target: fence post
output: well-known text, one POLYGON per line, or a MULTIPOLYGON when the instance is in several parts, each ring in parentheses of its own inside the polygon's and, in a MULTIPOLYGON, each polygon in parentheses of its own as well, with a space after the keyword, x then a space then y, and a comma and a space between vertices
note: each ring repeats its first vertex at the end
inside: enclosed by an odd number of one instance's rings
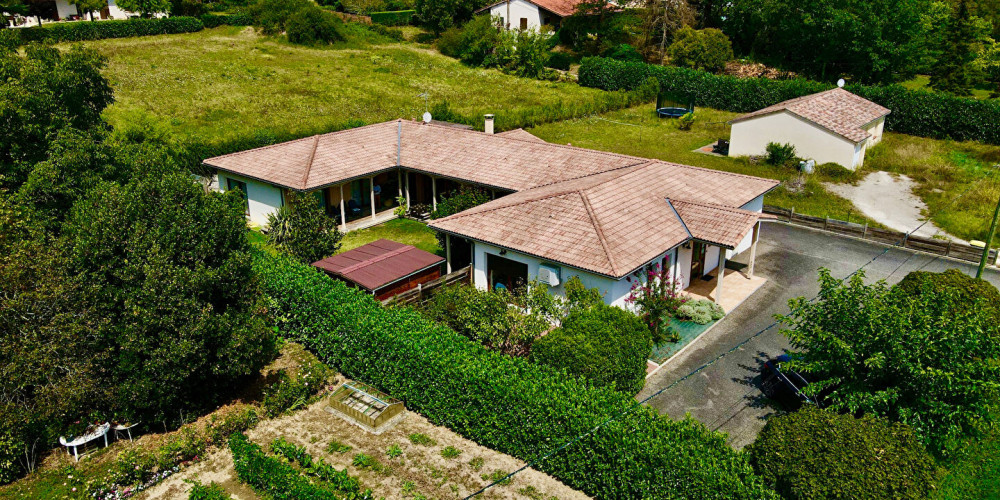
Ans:
POLYGON ((953 241, 949 239, 948 242, 948 244, 944 255, 947 256, 951 255, 950 254, 950 249, 951 251, 953 241))
POLYGON ((417 302, 418 304, 423 302, 423 290, 422 283, 418 283, 417 288, 417 302))
POLYGON ((830 218, 827 216, 825 218, 824 226, 824 230, 828 230, 829 222, 830 218))
POLYGON ((862 239, 866 239, 867 237, 868 222, 866 220, 864 227, 862 237, 862 239))
POLYGON ((790 211, 789 214, 789 218, 788 222, 791 223, 794 216, 794 213, 795 207, 793 206, 790 211))

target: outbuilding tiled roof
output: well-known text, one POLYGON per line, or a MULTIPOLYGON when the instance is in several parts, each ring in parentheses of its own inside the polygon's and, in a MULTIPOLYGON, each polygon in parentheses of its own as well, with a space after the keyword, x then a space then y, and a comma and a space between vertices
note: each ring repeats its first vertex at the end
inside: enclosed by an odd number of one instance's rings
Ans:
POLYGON ((891 110, 840 88, 835 88, 830 90, 785 101, 739 117, 729 123, 735 123, 778 112, 787 111, 857 143, 867 139, 870 134, 863 127, 879 118, 889 114, 891 110))
MULTIPOLYGON (((583 3, 584 0, 524 0, 561 17, 566 17, 574 14, 579 4, 583 3)), ((477 13, 485 11, 495 6, 505 4, 509 0, 502 0, 481 8, 476 11, 477 13)))
POLYGON ((778 185, 777 181, 650 160, 643 164, 547 185, 515 193, 457 214, 429 223, 433 228, 615 278, 621 278, 674 247, 692 238, 732 248, 737 245, 757 221, 758 214, 738 208, 778 185))
POLYGON ((442 264, 445 259, 415 247, 384 239, 376 241, 313 263, 313 266, 357 284, 366 289, 373 291, 400 280, 430 267, 442 264))

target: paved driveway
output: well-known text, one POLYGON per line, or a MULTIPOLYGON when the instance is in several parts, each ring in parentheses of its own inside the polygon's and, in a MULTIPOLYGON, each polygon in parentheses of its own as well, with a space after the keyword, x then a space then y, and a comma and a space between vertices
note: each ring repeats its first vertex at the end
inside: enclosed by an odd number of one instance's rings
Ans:
MULTIPOLYGON (((820 267, 828 267, 836 278, 844 277, 885 250, 885 246, 776 222, 762 225, 755 272, 768 278, 768 283, 710 331, 647 381, 646 387, 637 397, 644 398, 731 349, 750 336, 771 324, 774 315, 788 313, 787 301, 791 298, 801 296, 813 297, 818 292, 817 271, 820 267)), ((727 433, 732 446, 740 448, 752 442, 774 410, 763 404, 756 382, 762 360, 781 353, 789 345, 775 327, 719 360, 701 372, 660 394, 648 402, 650 406, 677 419, 688 413, 714 430, 727 433)), ((894 248, 864 268, 869 281, 885 279, 891 283, 899 282, 909 271, 920 270, 940 272, 954 267, 974 276, 977 266, 894 248)), ((1000 273, 989 269, 983 276, 1000 287, 1000 273)))

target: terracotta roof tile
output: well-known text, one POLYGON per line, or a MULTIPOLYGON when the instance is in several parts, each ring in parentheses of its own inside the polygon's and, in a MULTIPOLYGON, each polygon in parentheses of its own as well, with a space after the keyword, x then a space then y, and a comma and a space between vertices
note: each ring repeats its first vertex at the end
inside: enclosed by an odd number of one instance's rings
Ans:
POLYGON ((503 137, 517 139, 534 142, 543 143, 547 142, 520 128, 496 134, 497 135, 503 137))
POLYGON ((870 134, 862 127, 890 113, 890 110, 840 88, 835 88, 830 90, 785 101, 739 117, 729 123, 735 123, 765 115, 783 111, 787 111, 819 125, 856 143, 865 140, 870 134))
MULTIPOLYGON (((578 5, 585 0, 524 0, 562 17, 566 17, 574 14, 578 5)), ((495 6, 505 4, 508 0, 502 0, 481 8, 476 11, 478 13, 489 9, 495 6)))
POLYGON ((369 290, 375 290, 400 280, 414 273, 444 262, 444 258, 419 249, 390 240, 381 239, 357 248, 323 259, 312 264, 315 267, 353 282, 369 290))

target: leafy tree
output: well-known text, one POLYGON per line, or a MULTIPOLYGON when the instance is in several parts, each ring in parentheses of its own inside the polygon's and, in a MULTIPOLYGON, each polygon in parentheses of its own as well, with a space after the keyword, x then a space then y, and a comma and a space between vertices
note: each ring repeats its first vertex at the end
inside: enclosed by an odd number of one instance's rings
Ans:
MULTIPOLYGON (((28 14, 28 7, 20 0, 0 0, 0 18, 3 22, 3 27, 11 27, 17 16, 23 16, 28 14)), ((4 47, 0 47, 0 51, 4 49, 4 47)), ((6 47, 7 48, 15 48, 13 47, 6 47)))
POLYGON ((103 375, 111 395, 107 410, 129 420, 174 421, 181 413, 213 404, 218 395, 230 391, 233 383, 256 372, 274 353, 274 336, 263 320, 263 300, 252 271, 242 199, 233 194, 206 193, 185 174, 170 166, 168 158, 161 158, 161 167, 133 173, 134 178, 127 184, 104 183, 75 204, 66 229, 70 266, 87 296, 88 310, 106 322, 90 334, 100 344, 100 352, 110 356, 103 375))
POLYGON ((785 499, 857 498, 876 499, 926 499, 935 481, 935 463, 910 427, 871 416, 859 418, 821 410, 813 406, 806 406, 796 412, 771 418, 757 439, 747 450, 755 471, 785 499))
POLYGON ((455 25, 455 16, 458 9, 459 0, 416 0, 414 5, 415 17, 422 26, 433 32, 435 36, 439 36, 446 30, 455 25))
POLYGON ((664 61, 667 46, 671 44, 677 30, 686 26, 696 25, 696 12, 687 0, 645 0, 645 5, 642 29, 642 41, 638 45, 650 60, 664 61), (656 57, 652 57, 655 51, 656 57))
POLYGON ((170 0, 117 0, 116 5, 120 8, 128 12, 139 13, 142 17, 149 18, 158 13, 165 13, 169 11, 171 5, 170 0))
POLYGON ((827 269, 820 272, 820 295, 815 302, 801 298, 790 300, 791 313, 779 319, 788 327, 783 332, 802 356, 792 364, 817 380, 805 390, 813 395, 828 391, 827 399, 832 409, 859 414, 873 414, 910 425, 931 451, 947 455, 961 438, 976 433, 987 417, 996 409, 1000 388, 1000 337, 990 303, 978 297, 968 303, 960 292, 926 283, 920 285, 918 294, 890 289, 883 281, 866 286, 862 272, 845 282, 833 278, 827 269))
POLYGON ((920 16, 929 8, 930 0, 848 0, 835 2, 827 0, 740 0, 725 4, 723 27, 739 53, 752 55, 764 61, 821 81, 832 81, 846 75, 861 83, 888 83, 911 79, 922 58, 924 32, 920 16))
POLYGON ((668 50, 671 62, 675 65, 713 72, 718 72, 724 69, 726 63, 734 58, 732 46, 729 40, 723 32, 717 29, 709 28, 702 30, 695 30, 689 27, 684 27, 676 32, 674 40, 668 50))
POLYGON ((613 385, 618 389, 634 395, 644 386, 647 362, 652 346, 650 332, 639 318, 629 311, 602 303, 589 308, 571 313, 562 323, 561 327, 538 339, 532 347, 531 359, 539 363, 566 370, 572 374, 585 377, 600 385, 613 385))
POLYGON ((289 192, 285 200, 285 205, 269 216, 268 229, 268 239, 274 245, 306 263, 312 263, 334 254, 340 249, 342 237, 335 220, 325 214, 323 209, 311 195, 289 192))
POLYGON ((499 42, 491 55, 486 58, 483 65, 489 67, 497 67, 508 73, 523 77, 539 78, 545 73, 545 64, 548 59, 550 34, 533 30, 503 30, 499 36, 499 42))
POLYGON ((42 24, 42 19, 56 19, 58 16, 58 12, 55 3, 47 0, 22 0, 28 17, 34 17, 40 27, 42 24))
POLYGON ((107 61, 97 52, 80 46, 74 46, 64 53, 55 48, 33 45, 27 47, 23 55, 12 51, 0 51, 0 117, 0 187, 15 188, 25 181, 34 164, 46 159, 52 139, 59 137, 59 129, 70 128, 85 131, 107 127, 99 115, 113 101, 112 88, 101 73, 107 61))
POLYGON ((574 14, 562 20, 558 35, 561 42, 577 51, 596 56, 624 43, 629 43, 633 32, 642 25, 642 20, 628 12, 620 10, 615 4, 602 0, 585 0, 577 4, 574 14))
POLYGON ((301 9, 290 16, 286 23, 286 30, 289 42, 305 45, 329 44, 346 39, 342 29, 343 22, 333 14, 316 6, 309 6, 301 9))
MULTIPOLYGON (((76 6, 78 11, 81 16, 85 16, 89 13, 91 21, 94 21, 94 12, 99 12, 103 9, 108 6, 107 0, 70 0, 69 3, 76 6)), ((175 14, 179 16, 183 14, 175 14)))
POLYGON ((316 6, 308 0, 259 0, 248 9, 254 24, 264 35, 274 35, 282 33, 286 30, 286 24, 289 18, 297 12, 316 6))
POLYGON ((949 21, 945 32, 943 49, 932 69, 930 84, 935 90, 952 93, 958 95, 971 95, 970 90, 976 79, 975 68, 973 64, 976 58, 976 54, 972 48, 975 32, 966 1, 960 0, 955 12, 949 21))

